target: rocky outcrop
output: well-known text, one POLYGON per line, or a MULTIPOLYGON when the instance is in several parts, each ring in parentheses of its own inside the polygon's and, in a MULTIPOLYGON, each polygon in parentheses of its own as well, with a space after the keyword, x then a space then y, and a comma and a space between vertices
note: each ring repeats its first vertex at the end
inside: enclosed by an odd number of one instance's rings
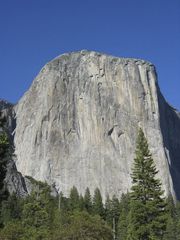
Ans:
POLYGON ((138 128, 142 127, 148 139, 149 145, 158 169, 166 194, 170 193, 179 196, 180 191, 178 187, 180 179, 179 174, 180 168, 178 164, 180 151, 180 122, 178 114, 165 102, 159 90, 155 68, 152 64, 143 60, 118 58, 94 52, 82 51, 62 55, 45 65, 29 89, 15 107, 16 117, 16 129, 14 142, 16 150, 17 161, 16 162, 18 170, 24 175, 31 176, 37 180, 46 181, 51 184, 55 183, 57 189, 62 191, 67 195, 74 184, 82 194, 88 186, 92 192, 96 187, 100 188, 103 198, 109 193, 112 197, 113 193, 118 196, 130 189, 131 183, 130 173, 133 159, 138 128))
POLYGON ((5 132, 9 135, 10 145, 10 150, 11 154, 7 157, 7 169, 5 181, 5 184, 10 194, 14 193, 19 196, 23 197, 27 195, 26 185, 25 184, 24 179, 21 173, 17 171, 17 169, 14 161, 15 157, 13 153, 14 149, 13 140, 13 135, 16 124, 15 121, 15 117, 13 108, 13 104, 10 103, 4 100, 0 100, 0 123, 2 123, 3 127, 3 129, 1 125, 0 128, 0 132, 6 131, 5 132))
POLYGON ((20 172, 18 172, 14 161, 13 159, 9 159, 8 161, 7 170, 5 181, 5 183, 9 193, 11 194, 15 193, 17 196, 24 197, 28 195, 28 193, 25 182, 24 178, 20 172))
MULTIPOLYGON (((10 142, 10 149, 9 149, 11 153, 7 157, 7 163, 6 176, 4 181, 6 189, 7 189, 10 194, 15 194, 20 197, 25 197, 31 193, 33 191, 38 191, 40 187, 44 187, 46 183, 39 182, 29 176, 22 176, 22 174, 21 173, 17 171, 16 165, 15 163, 17 159, 15 155, 14 154, 14 145, 13 141, 14 137, 14 133, 16 125, 16 121, 14 112, 13 108, 13 104, 10 103, 4 100, 0 100, 0 133, 4 132, 4 131, 8 134, 10 142)), ((57 196, 57 191, 54 185, 50 185, 51 195, 53 196, 57 196)))
POLYGON ((0 122, 5 122, 5 127, 7 131, 7 132, 9 135, 11 140, 13 141, 13 132, 16 126, 15 119, 14 111, 13 108, 13 104, 10 103, 5 100, 0 99, 0 122))

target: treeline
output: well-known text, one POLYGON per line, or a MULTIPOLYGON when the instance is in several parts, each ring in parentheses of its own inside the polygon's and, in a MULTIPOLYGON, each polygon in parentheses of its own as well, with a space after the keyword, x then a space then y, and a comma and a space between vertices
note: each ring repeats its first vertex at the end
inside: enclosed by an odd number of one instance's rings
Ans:
MULTIPOLYGON (((11 239, 16 240, 27 239, 50 239, 54 240, 65 239, 113 239, 113 226, 115 231, 117 231, 117 225, 120 214, 120 210, 122 207, 122 202, 120 203, 118 199, 114 197, 112 199, 108 198, 105 205, 103 204, 101 194, 98 188, 96 189, 92 198, 88 187, 84 195, 85 196, 80 195, 75 187, 72 188, 69 197, 64 197, 62 193, 55 197, 51 196, 49 186, 43 183, 37 182, 39 185, 38 191, 34 191, 26 199, 19 198, 15 195, 9 196, 7 200, 2 202, 1 209, 1 224, 0 239, 11 239)), ((127 198, 124 196, 124 200, 127 198)))
MULTIPOLYGON (((46 240, 72 240, 83 239, 92 240, 96 239, 109 240, 114 239, 123 240, 127 240, 130 223, 130 194, 123 194, 120 201, 114 196, 112 199, 107 197, 105 204, 103 204, 100 191, 96 189, 92 198, 88 188, 87 188, 84 196, 80 195, 75 187, 72 188, 69 197, 64 197, 62 193, 55 197, 51 196, 49 186, 44 183, 37 182, 39 185, 39 190, 31 192, 31 195, 24 199, 19 198, 15 195, 9 196, 7 200, 2 202, 1 207, 1 221, 0 240, 37 240, 41 239, 46 240)), ((166 207, 165 216, 167 220, 166 229, 161 239, 166 240, 173 240, 180 239, 180 203, 174 204, 173 200, 170 196, 166 201, 166 207)))

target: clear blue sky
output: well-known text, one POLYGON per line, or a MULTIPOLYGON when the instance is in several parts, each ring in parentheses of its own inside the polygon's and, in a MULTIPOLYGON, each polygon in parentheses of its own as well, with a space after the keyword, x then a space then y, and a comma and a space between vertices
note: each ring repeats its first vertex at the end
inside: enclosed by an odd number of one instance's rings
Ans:
POLYGON ((159 84, 162 91, 169 103, 180 110, 180 0, 0 0, 0 97, 16 103, 23 94, 28 88, 44 64, 53 58, 65 52, 73 51, 83 49, 94 50, 111 54, 116 56, 140 58, 148 60, 152 62, 156 65, 159 77, 159 84))

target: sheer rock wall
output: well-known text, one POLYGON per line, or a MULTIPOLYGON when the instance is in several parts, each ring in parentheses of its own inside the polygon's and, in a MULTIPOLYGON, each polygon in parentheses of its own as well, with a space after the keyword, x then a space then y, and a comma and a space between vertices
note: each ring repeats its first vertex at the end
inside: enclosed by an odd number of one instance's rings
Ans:
POLYGON ((30 88, 15 107, 16 119, 16 129, 14 141, 17 159, 16 163, 18 171, 25 175, 31 176, 37 180, 46 181, 51 184, 55 183, 57 189, 68 195, 70 189, 74 184, 82 194, 88 186, 92 192, 96 187, 100 188, 103 198, 109 193, 111 197, 114 193, 118 196, 130 189, 131 183, 130 173, 134 156, 135 146, 138 128, 142 127, 147 137, 152 154, 157 166, 166 194, 170 192, 179 197, 180 189, 176 187, 180 182, 180 164, 178 163, 180 155, 180 119, 178 114, 165 102, 159 90, 155 68, 152 64, 143 60, 119 58, 85 50, 78 52, 64 54, 45 65, 34 81, 30 88))

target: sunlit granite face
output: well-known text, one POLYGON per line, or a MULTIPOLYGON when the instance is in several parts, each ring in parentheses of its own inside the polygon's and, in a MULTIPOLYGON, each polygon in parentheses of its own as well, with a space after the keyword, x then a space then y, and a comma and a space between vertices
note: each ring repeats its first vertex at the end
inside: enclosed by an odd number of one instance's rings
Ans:
MULTIPOLYGON (((111 197, 114 193, 118 196, 130 189, 131 183, 130 173, 134 156, 135 146, 138 128, 142 127, 147 137, 152 154, 157 166, 162 183, 166 193, 174 193, 174 187, 169 166, 174 161, 172 153, 176 151, 178 157, 180 146, 180 121, 178 115, 175 124, 176 129, 174 138, 176 142, 176 150, 170 147, 171 143, 165 142, 173 123, 169 122, 168 129, 161 130, 167 127, 166 119, 161 119, 167 114, 164 109, 169 109, 169 114, 176 114, 165 101, 160 93, 157 82, 155 69, 152 64, 142 60, 118 58, 86 50, 62 55, 47 64, 38 75, 30 88, 15 107, 16 116, 15 151, 17 159, 16 164, 19 171, 24 175, 28 175, 38 180, 46 181, 51 184, 55 183, 58 190, 67 195, 74 184, 80 193, 84 193, 86 186, 92 191, 98 186, 104 199, 108 192, 111 197)), ((176 173, 180 181, 179 166, 177 166, 176 173)))

